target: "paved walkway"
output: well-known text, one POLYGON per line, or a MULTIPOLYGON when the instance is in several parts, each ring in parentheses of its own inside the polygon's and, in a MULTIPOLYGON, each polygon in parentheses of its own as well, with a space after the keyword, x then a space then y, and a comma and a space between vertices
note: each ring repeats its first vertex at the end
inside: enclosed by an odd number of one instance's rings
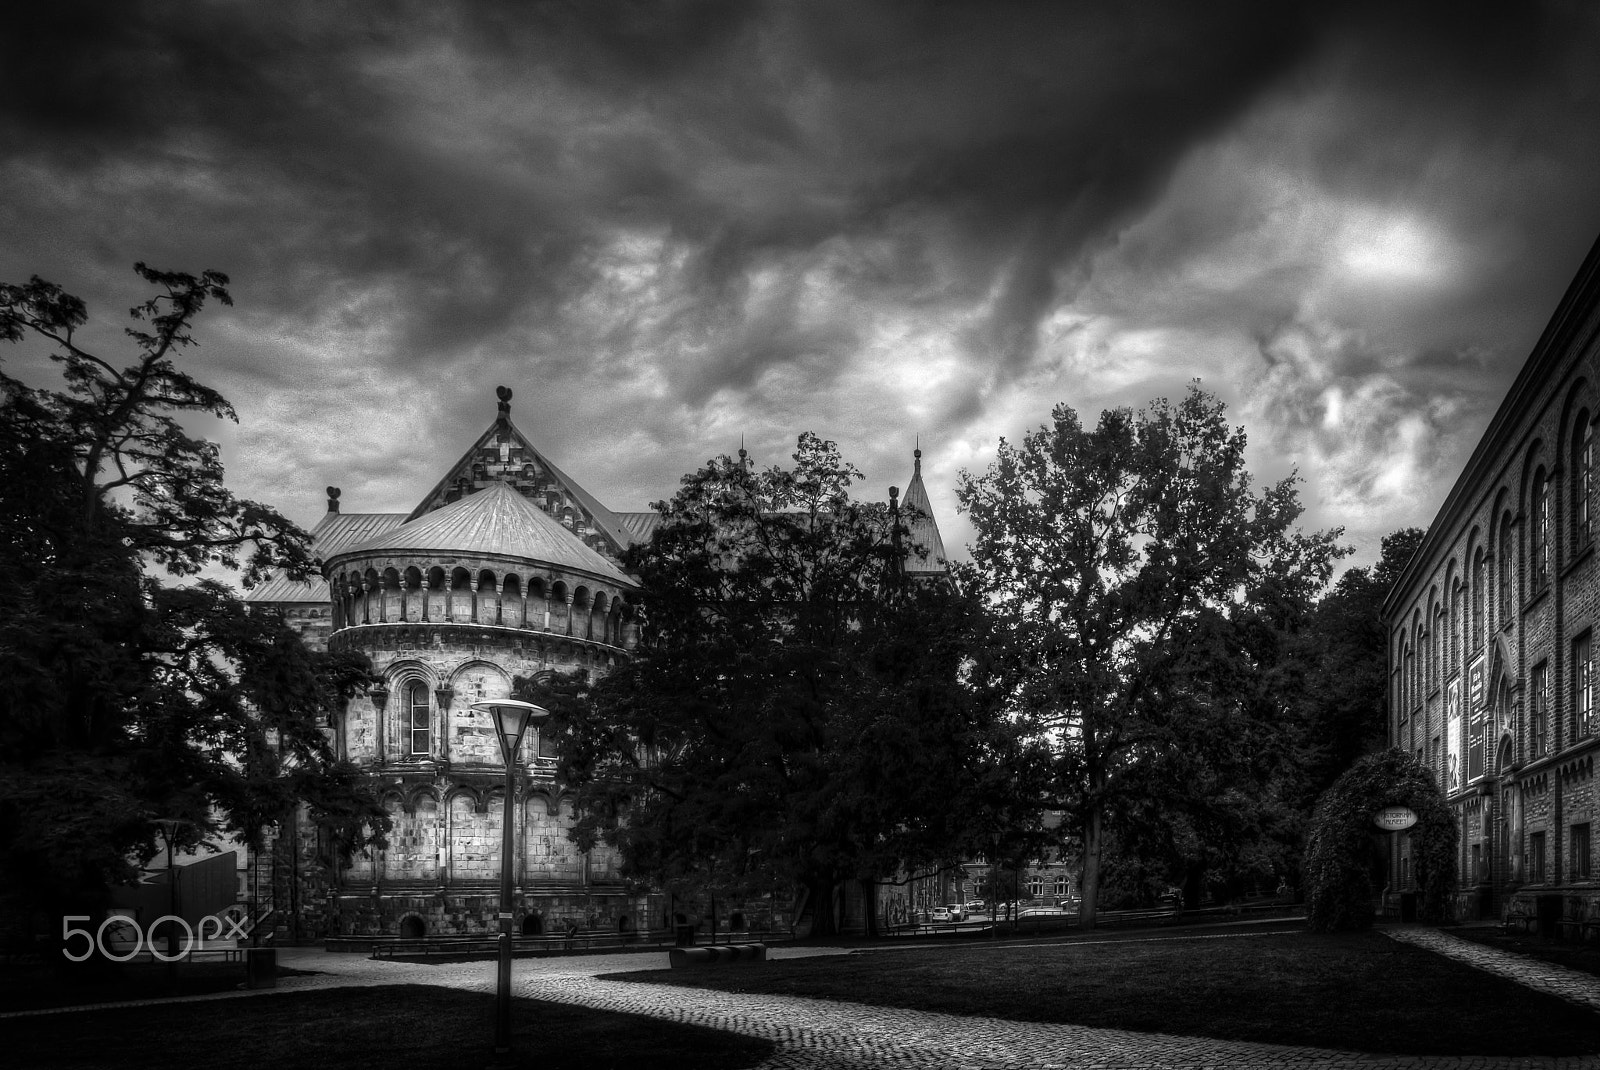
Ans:
MULTIPOLYGON (((1499 1067, 1600 1070, 1600 1057, 1528 1058, 1379 1056, 1319 1049, 1146 1034, 1107 1029, 960 1016, 797 997, 750 995, 603 980, 595 975, 667 967, 667 954, 661 952, 516 960, 513 982, 518 996, 648 1016, 737 1032, 774 1041, 776 1051, 759 1070, 850 1070, 873 1067, 921 1067, 960 1070, 1043 1070, 1138 1068, 1256 1070, 1289 1066, 1323 1070, 1476 1070, 1499 1067)), ((188 999, 221 999, 349 986, 428 984, 488 992, 494 987, 492 963, 424 965, 391 962, 292 947, 279 951, 279 964, 317 973, 281 979, 277 989, 256 993, 225 993, 188 999)), ((1397 927, 1384 930, 1392 938, 1456 958, 1600 1011, 1600 979, 1478 945, 1426 928, 1397 927)), ((773 948, 771 957, 778 959, 850 953, 847 948, 773 948)))

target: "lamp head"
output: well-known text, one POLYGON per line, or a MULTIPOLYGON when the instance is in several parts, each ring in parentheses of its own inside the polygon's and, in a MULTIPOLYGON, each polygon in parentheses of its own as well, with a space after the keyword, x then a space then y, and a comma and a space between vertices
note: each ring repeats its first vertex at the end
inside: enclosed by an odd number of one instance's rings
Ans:
POLYGON ((487 713, 495 727, 504 759, 508 766, 513 763, 515 754, 530 723, 540 723, 549 718, 549 710, 523 700, 508 699, 479 700, 468 705, 471 709, 487 713))

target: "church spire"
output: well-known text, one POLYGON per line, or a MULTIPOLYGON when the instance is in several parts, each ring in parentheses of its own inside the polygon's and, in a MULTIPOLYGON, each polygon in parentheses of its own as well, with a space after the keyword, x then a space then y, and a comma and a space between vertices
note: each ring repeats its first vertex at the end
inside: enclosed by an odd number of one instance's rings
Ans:
POLYGON ((907 532, 910 545, 926 551, 925 558, 913 553, 908 554, 905 567, 909 574, 944 575, 947 570, 947 556, 922 477, 920 439, 918 435, 914 456, 913 475, 902 498, 903 508, 912 515, 907 524, 907 532))

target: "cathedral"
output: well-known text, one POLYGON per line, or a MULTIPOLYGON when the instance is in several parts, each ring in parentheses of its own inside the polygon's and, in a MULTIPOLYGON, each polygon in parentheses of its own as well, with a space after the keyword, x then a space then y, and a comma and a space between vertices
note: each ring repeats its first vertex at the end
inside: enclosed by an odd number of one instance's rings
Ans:
MULTIPOLYGON (((632 600, 637 587, 620 563, 625 549, 652 536, 656 512, 613 512, 539 451, 511 420, 511 390, 500 386, 497 417, 409 513, 345 513, 338 488, 328 488, 328 512, 311 532, 323 578, 301 583, 278 576, 248 594, 251 605, 281 612, 314 649, 360 651, 383 683, 354 698, 329 729, 337 752, 370 774, 394 823, 386 848, 361 853, 346 867, 309 821, 281 835, 268 884, 295 937, 406 936, 494 931, 499 904, 504 768, 494 727, 470 703, 509 696, 515 679, 580 670, 596 678, 627 657, 638 639, 632 600)), ((556 783, 554 749, 531 727, 522 744, 520 782, 514 798, 514 925, 526 936, 577 928, 626 932, 660 926, 672 909, 663 897, 622 879, 617 851, 602 844, 583 852, 567 834, 575 822, 573 804, 556 783)), ((911 536, 930 553, 907 561, 909 570, 943 571, 944 549, 921 478, 919 449, 904 501, 921 511, 911 536)), ((762 925, 785 929, 792 920, 776 896, 762 925)))

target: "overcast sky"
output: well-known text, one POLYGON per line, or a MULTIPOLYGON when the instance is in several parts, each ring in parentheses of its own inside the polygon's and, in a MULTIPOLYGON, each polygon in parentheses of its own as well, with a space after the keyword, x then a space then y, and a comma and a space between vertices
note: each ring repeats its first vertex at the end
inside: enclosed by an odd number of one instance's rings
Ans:
MULTIPOLYGON (((1370 564, 1384 532, 1429 522, 1600 229, 1600 7, 1590 4, 879 3, 573 4, 51 3, 10 10, 0 37, 0 282, 41 275, 88 299, 108 352, 141 290, 131 264, 230 274, 236 307, 206 311, 189 367, 237 405, 241 423, 204 429, 224 443, 231 486, 311 526, 334 483, 348 512, 409 511, 494 417, 496 384, 514 388, 513 417, 543 451, 615 510, 644 509, 711 456, 746 445, 759 463, 783 461, 804 429, 834 439, 866 475, 865 495, 907 484, 915 438, 946 545, 957 555, 971 535, 953 500, 957 471, 985 468, 1001 435, 1017 441, 1062 402, 1084 413, 1181 394, 1194 376, 1227 401, 1261 479, 1299 468, 1307 527, 1345 526, 1356 564, 1370 564)), ((9 373, 39 384, 36 345, 0 352, 9 373)))

